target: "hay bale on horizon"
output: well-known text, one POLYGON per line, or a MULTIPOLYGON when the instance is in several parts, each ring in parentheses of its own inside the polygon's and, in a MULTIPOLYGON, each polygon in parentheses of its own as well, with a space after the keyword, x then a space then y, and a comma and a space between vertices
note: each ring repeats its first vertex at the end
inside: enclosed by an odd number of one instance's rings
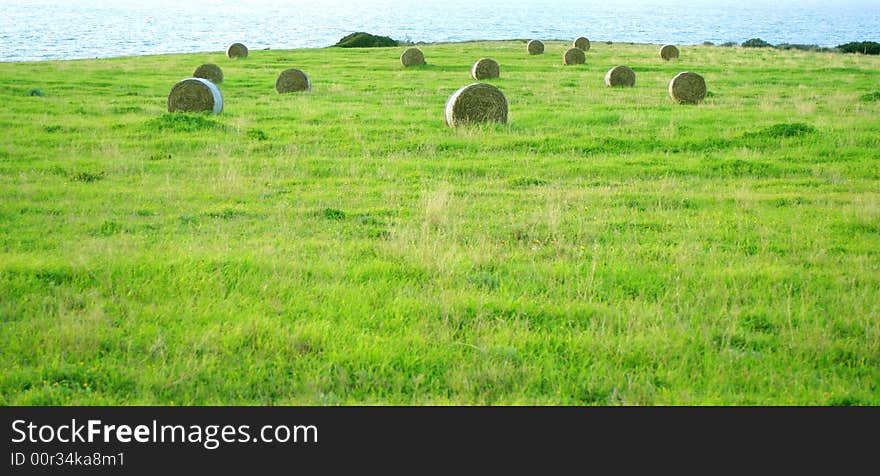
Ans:
POLYGON ((668 44, 661 47, 660 52, 660 56, 662 59, 667 61, 679 58, 680 52, 678 48, 674 45, 668 44))
POLYGON ((565 51, 563 57, 563 61, 564 65, 575 65, 584 64, 586 60, 585 52, 581 49, 576 47, 572 47, 565 51))
POLYGON ((301 70, 292 68, 282 71, 276 80, 275 87, 277 93, 284 93, 305 91, 309 91, 311 86, 309 77, 301 70))
POLYGON ((707 96, 707 88, 704 78, 698 74, 691 72, 681 72, 670 81, 668 89, 669 96, 675 101, 682 104, 699 104, 707 96))
POLYGON ((471 75, 474 79, 479 80, 498 78, 500 75, 500 65, 494 60, 490 58, 483 58, 474 63, 471 71, 471 75))
POLYGON ((232 58, 246 58, 249 53, 248 48, 244 44, 240 43, 232 43, 227 49, 227 57, 232 58))
POLYGON ((486 83, 475 83, 463 87, 454 92, 448 99, 445 106, 445 118, 447 126, 454 127, 470 124, 491 122, 506 123, 508 116, 508 104, 504 95, 497 87, 486 83))
POLYGON ((187 78, 175 84, 170 91, 167 101, 167 106, 168 112, 211 112, 218 115, 223 110, 223 102, 222 95, 219 89, 215 84, 208 80, 203 78, 187 78))
POLYGON ((582 50, 586 51, 590 50, 591 46, 590 40, 584 37, 579 37, 573 41, 573 46, 582 50))
POLYGON ((530 55, 538 55, 544 53, 545 47, 542 41, 538 40, 532 40, 527 43, 527 50, 530 55))
POLYGON ((193 77, 206 79, 215 84, 219 84, 223 82, 224 76, 221 68, 215 64, 210 63, 206 64, 203 64, 196 68, 193 74, 193 77))
POLYGON ((613 68, 608 71, 605 76, 605 84, 609 87, 633 87, 635 83, 636 77, 634 71, 626 65, 621 65, 613 68))
POLYGON ((426 64, 425 58, 423 53, 420 49, 416 48, 409 48, 402 54, 400 58, 401 62, 405 67, 416 66, 420 66, 426 64))

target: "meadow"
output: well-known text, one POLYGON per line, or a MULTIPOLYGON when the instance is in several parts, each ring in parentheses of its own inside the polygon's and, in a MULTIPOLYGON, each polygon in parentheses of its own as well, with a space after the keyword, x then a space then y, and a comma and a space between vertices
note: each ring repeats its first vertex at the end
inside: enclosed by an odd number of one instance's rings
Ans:
POLYGON ((422 45, 428 65, 403 69, 398 58, 404 48, 255 50, 243 61, 212 53, 0 64, 0 404, 7 405, 353 405, 879 405, 880 390, 880 57, 831 53, 683 45, 679 61, 661 62, 656 45, 594 43, 583 66, 562 66, 566 42, 548 41, 545 55, 529 56, 522 41, 422 45), (503 90, 510 106, 509 124, 448 129, 442 116, 446 97, 471 81, 469 67, 482 56, 501 63, 501 78, 488 81, 503 90), (172 86, 206 61, 222 67, 225 110, 219 115, 167 114, 165 101, 172 86), (689 70, 705 76, 710 96, 699 106, 674 105, 665 88, 675 73, 689 70), (278 72, 299 67, 312 78, 311 93, 279 95, 272 89, 278 72), (605 71, 623 63, 637 72, 635 89, 609 89, 602 84, 605 71))

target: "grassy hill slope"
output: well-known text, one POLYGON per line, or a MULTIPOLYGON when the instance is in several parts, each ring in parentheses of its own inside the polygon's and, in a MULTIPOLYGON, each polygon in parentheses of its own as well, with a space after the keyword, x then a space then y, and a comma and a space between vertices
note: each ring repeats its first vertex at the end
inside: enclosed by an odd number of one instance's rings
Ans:
POLYGON ((826 53, 686 46, 678 62, 662 62, 655 46, 595 43, 584 66, 562 67, 563 42, 549 42, 543 56, 528 56, 523 41, 424 45, 428 66, 404 70, 397 59, 404 48, 255 51, 245 60, 228 60, 221 52, 61 62, 0 63, 0 358, 0 404, 880 404, 880 94, 880 58, 826 53), (454 90, 471 82, 468 68, 481 56, 499 60, 503 76, 495 81, 510 103, 510 124, 452 130, 443 125, 443 103, 454 90), (169 88, 205 61, 223 67, 225 111, 217 116, 164 113, 169 88), (711 95, 700 107, 674 105, 666 98, 667 81, 685 69, 704 75, 711 95), (272 90, 277 73, 293 66, 309 73, 314 88, 309 94, 279 95, 272 90), (629 64, 638 76, 634 90, 605 89, 603 73, 617 64, 629 64))

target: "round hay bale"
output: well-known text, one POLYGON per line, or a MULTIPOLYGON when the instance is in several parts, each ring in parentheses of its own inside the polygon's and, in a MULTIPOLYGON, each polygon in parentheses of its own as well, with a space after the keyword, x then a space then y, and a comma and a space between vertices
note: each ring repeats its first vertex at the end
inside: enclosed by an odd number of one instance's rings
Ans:
POLYGON ((679 49, 674 45, 670 45, 668 44, 663 46, 660 50, 660 56, 663 60, 670 61, 668 60, 678 59, 680 54, 679 49))
POLYGON ((591 46, 590 40, 584 37, 580 37, 575 39, 573 43, 573 47, 578 48, 584 51, 590 50, 591 46))
POLYGON ((488 58, 482 58, 473 65, 471 72, 472 77, 477 80, 497 78, 500 76, 500 65, 495 60, 488 58))
POLYGON ((563 61, 565 65, 575 65, 584 64, 586 60, 585 51, 579 48, 573 47, 566 50, 563 56, 563 61))
POLYGON ((620 65, 613 68, 608 71, 605 76, 605 84, 609 87, 633 87, 636 80, 635 72, 630 68, 624 65, 620 65))
POLYGON ((416 48, 409 48, 401 55, 400 59, 403 66, 407 67, 414 66, 418 66, 426 64, 425 58, 423 53, 420 49, 416 48))
POLYGON ((698 104, 707 96, 707 88, 704 78, 698 74, 691 72, 682 72, 677 75, 670 81, 668 91, 671 98, 678 103, 691 104, 698 104))
POLYGON ((539 40, 532 40, 527 43, 527 50, 530 55, 536 55, 543 54, 545 49, 543 42, 539 40))
POLYGON ((298 69, 288 69, 281 72, 276 80, 275 88, 278 93, 284 93, 304 91, 309 91, 311 86, 309 77, 302 71, 298 69))
POLYGON ((244 44, 238 43, 234 43, 229 46, 226 53, 228 58, 246 58, 248 55, 248 48, 244 44))
POLYGON ((201 64, 193 73, 193 77, 206 79, 215 84, 219 84, 223 82, 224 77, 221 68, 215 64, 209 64, 201 64))
POLYGON ((218 115, 223 109, 223 101, 221 92, 215 84, 203 78, 189 78, 181 81, 174 85, 169 94, 167 102, 167 106, 168 112, 211 112, 218 115))
POLYGON ((451 127, 469 124, 491 122, 506 123, 508 115, 508 105, 505 97, 499 89, 492 85, 485 83, 475 83, 461 88, 453 93, 448 99, 445 106, 445 114, 446 124, 451 127))

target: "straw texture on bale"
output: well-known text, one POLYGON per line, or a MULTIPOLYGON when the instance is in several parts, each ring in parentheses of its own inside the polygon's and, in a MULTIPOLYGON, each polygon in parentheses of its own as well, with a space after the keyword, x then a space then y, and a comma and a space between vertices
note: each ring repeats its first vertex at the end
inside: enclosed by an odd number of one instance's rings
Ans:
POLYGON ((532 40, 527 43, 527 49, 530 55, 536 55, 543 54, 545 48, 543 43, 539 40, 532 40))
POLYGON ((181 81, 174 85, 169 94, 167 102, 167 108, 169 112, 211 112, 218 115, 222 110, 223 106, 222 94, 215 84, 203 78, 189 78, 181 81))
POLYGON ((680 54, 679 50, 676 46, 672 45, 663 45, 660 51, 660 55, 663 60, 667 60, 678 59, 680 54))
POLYGON ((563 61, 565 65, 575 65, 584 64, 586 60, 584 50, 574 47, 567 49, 563 56, 563 61))
POLYGON ((670 81, 668 91, 671 98, 678 103, 689 104, 698 104, 707 96, 707 88, 704 78, 698 74, 691 72, 682 72, 677 75, 670 81))
POLYGON ((241 43, 234 43, 229 46, 226 53, 228 58, 246 58, 249 53, 247 47, 241 43))
POLYGON ((405 67, 414 66, 419 66, 425 64, 425 58, 423 53, 420 49, 416 48, 409 48, 402 54, 400 58, 401 62, 405 67))
POLYGON ((215 84, 219 84, 223 82, 224 77, 221 68, 215 64, 209 64, 203 64, 198 67, 193 74, 193 77, 206 79, 215 84))
POLYGON ((620 65, 613 68, 608 71, 605 76, 605 84, 609 87, 632 87, 635 85, 636 77, 634 71, 630 68, 624 65, 620 65))
POLYGON ((586 51, 590 50, 591 46, 590 42, 587 38, 583 37, 578 37, 580 38, 575 39, 573 43, 573 47, 586 51))
POLYGON ((495 60, 488 58, 482 58, 475 63, 472 68, 471 74, 474 79, 479 80, 498 78, 500 75, 500 66, 495 60))
POLYGON ((469 124, 491 122, 506 123, 508 116, 508 105, 505 97, 499 89, 492 85, 485 83, 475 83, 461 88, 452 94, 448 99, 445 106, 445 114, 446 124, 451 127, 469 124))
POLYGON ((298 69, 288 69, 281 72, 276 80, 275 88, 278 93, 284 93, 304 91, 310 91, 310 80, 304 72, 298 69))

